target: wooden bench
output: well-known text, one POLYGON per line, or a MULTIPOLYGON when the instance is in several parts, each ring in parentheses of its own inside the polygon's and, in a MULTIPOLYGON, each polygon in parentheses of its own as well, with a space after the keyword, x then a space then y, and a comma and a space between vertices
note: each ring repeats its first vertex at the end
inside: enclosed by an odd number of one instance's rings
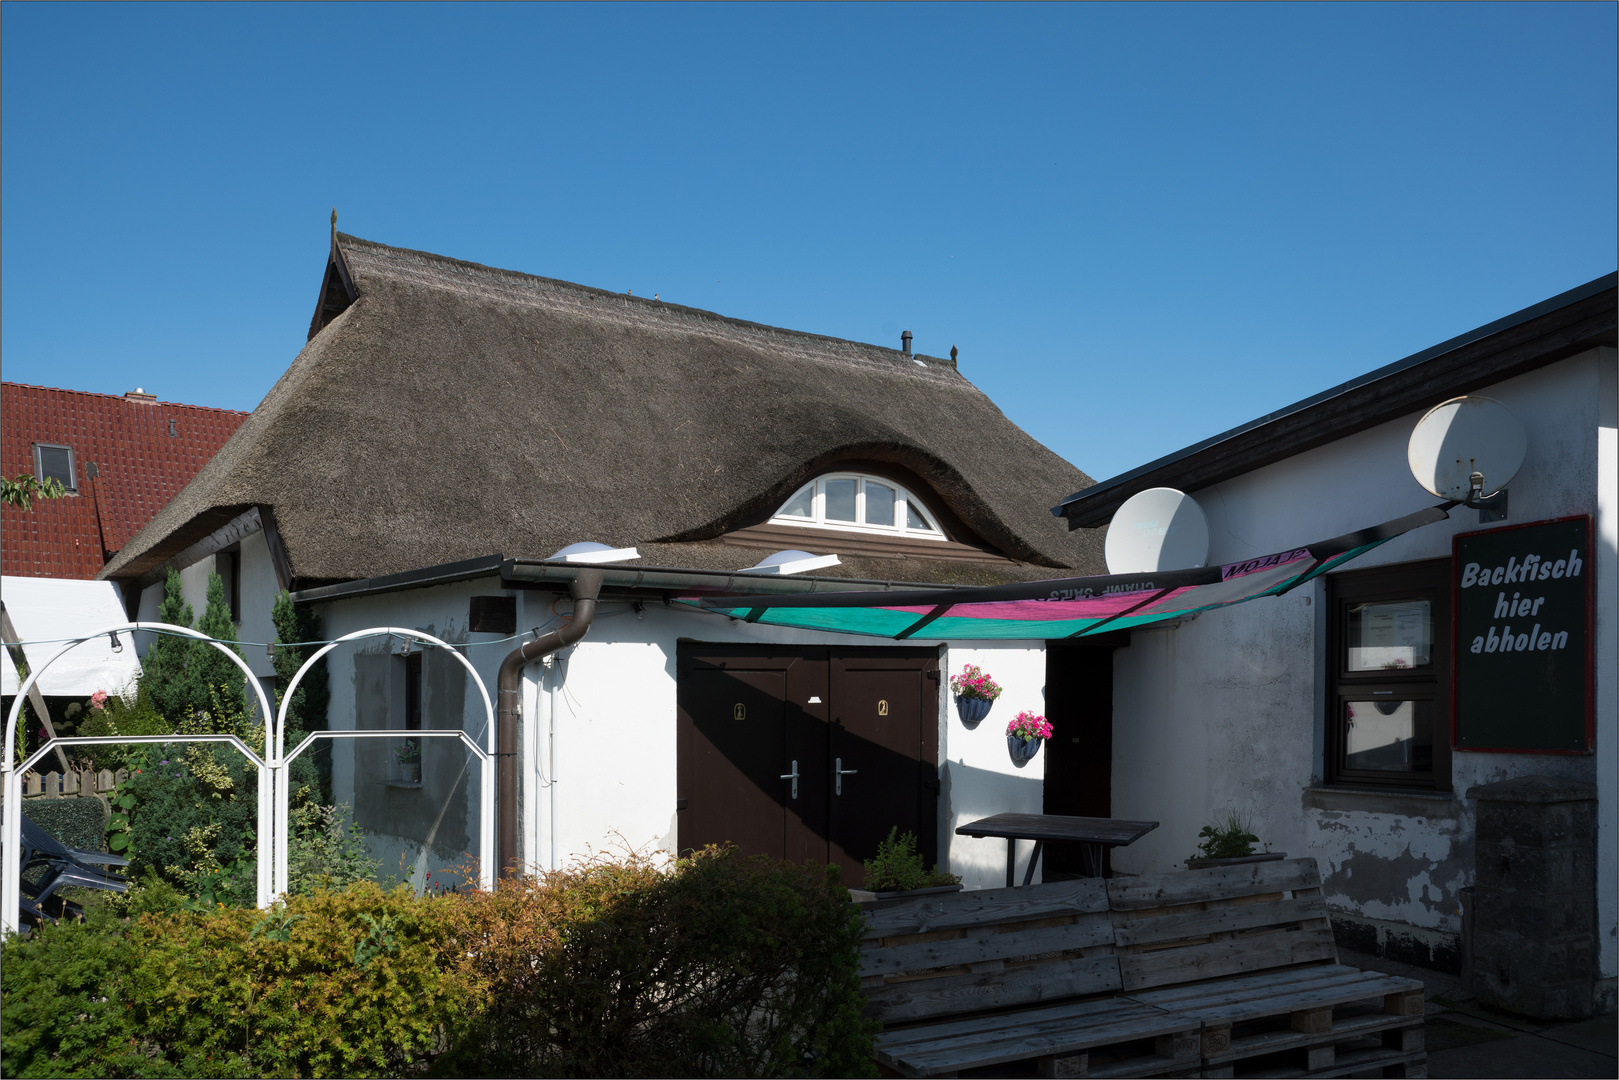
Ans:
POLYGON ((1043 1076, 1256 1076, 1423 1075, 1421 983, 1339 966, 1314 859, 1299 859, 1131 878, 1099 879, 868 902, 861 971, 871 1015, 883 1023, 876 1054, 884 1071, 908 1076, 1037 1074, 1043 1076))

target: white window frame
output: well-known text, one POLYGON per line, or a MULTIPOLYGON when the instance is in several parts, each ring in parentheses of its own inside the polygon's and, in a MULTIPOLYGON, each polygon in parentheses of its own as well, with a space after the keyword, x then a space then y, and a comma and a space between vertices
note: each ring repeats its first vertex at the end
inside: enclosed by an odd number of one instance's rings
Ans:
POLYGON ((77 464, 76 455, 72 447, 67 445, 36 442, 33 445, 34 468, 36 481, 43 484, 46 479, 41 451, 45 449, 64 450, 68 453, 68 464, 69 482, 62 485, 64 492, 74 494, 78 492, 77 477, 77 464))
POLYGON ((949 541, 937 522, 937 516, 925 504, 901 484, 882 476, 851 472, 826 473, 795 490, 770 520, 770 524, 925 540, 949 541), (839 480, 856 480, 856 522, 827 520, 825 512, 827 483, 839 480), (869 524, 865 520, 866 486, 868 482, 879 484, 895 491, 894 525, 869 524), (785 514, 785 508, 807 489, 811 491, 811 515, 807 517, 785 514), (908 510, 913 507, 929 528, 916 530, 908 525, 908 510))

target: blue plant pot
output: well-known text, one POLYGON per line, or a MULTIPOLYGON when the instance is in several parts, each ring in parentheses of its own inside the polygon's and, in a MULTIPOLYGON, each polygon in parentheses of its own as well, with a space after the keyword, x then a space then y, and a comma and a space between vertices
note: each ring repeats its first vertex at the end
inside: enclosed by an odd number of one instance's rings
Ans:
POLYGON ((1014 735, 1007 735, 1009 754, 1014 762, 1021 767, 1034 757, 1038 752, 1044 740, 1040 739, 1034 739, 1026 741, 1014 735))
POLYGON ((978 698, 971 698, 957 695, 955 699, 958 715, 963 723, 969 727, 975 726, 988 715, 993 705, 993 700, 978 698))

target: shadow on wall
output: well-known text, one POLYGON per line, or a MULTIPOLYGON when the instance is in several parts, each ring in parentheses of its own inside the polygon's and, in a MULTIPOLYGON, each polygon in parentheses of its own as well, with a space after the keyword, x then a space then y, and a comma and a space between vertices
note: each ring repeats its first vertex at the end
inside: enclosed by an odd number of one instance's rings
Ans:
POLYGON ((418 727, 462 728, 467 681, 464 667, 438 649, 420 653, 419 689, 408 693, 406 657, 385 652, 358 652, 354 657, 354 725, 357 730, 399 730, 399 740, 358 740, 352 744, 353 792, 337 792, 340 801, 352 801, 356 822, 366 832, 368 853, 381 861, 379 877, 387 881, 392 874, 420 884, 430 870, 436 879, 444 871, 465 861, 477 842, 469 832, 469 800, 476 799, 476 769, 465 746, 451 738, 410 739, 405 720, 413 699, 418 727), (419 753, 419 765, 408 773, 402 768, 396 751, 413 742, 419 753))
MULTIPOLYGON (((1005 885, 1007 840, 958 836, 953 831, 962 824, 998 813, 1042 814, 1044 781, 1037 777, 1022 776, 968 766, 953 760, 944 764, 940 805, 940 864, 961 877, 966 889, 999 888, 1005 885)), ((1034 846, 1031 841, 1018 841, 1015 872, 1020 885, 1034 846)))

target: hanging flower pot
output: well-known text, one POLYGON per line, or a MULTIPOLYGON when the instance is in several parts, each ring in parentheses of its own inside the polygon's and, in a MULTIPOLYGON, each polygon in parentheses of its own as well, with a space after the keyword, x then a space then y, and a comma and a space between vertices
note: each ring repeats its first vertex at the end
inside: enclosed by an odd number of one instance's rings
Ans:
POLYGON ((966 665, 960 674, 951 677, 950 686, 955 698, 958 715, 966 727, 974 727, 988 715, 994 700, 1000 696, 1002 689, 994 680, 975 665, 966 665))
POLYGON ((1037 754, 1043 742, 1052 736, 1052 726, 1043 716, 1024 711, 1008 724, 1007 735, 1009 753, 1014 763, 1021 768, 1037 754))
POLYGON ((1037 739, 1023 740, 1016 736, 1008 735, 1007 740, 1010 754, 1013 760, 1022 763, 1032 759, 1039 751, 1042 740, 1037 739))
POLYGON ((991 710, 994 701, 988 699, 956 695, 955 700, 956 708, 960 719, 967 727, 974 727, 986 717, 991 710))

